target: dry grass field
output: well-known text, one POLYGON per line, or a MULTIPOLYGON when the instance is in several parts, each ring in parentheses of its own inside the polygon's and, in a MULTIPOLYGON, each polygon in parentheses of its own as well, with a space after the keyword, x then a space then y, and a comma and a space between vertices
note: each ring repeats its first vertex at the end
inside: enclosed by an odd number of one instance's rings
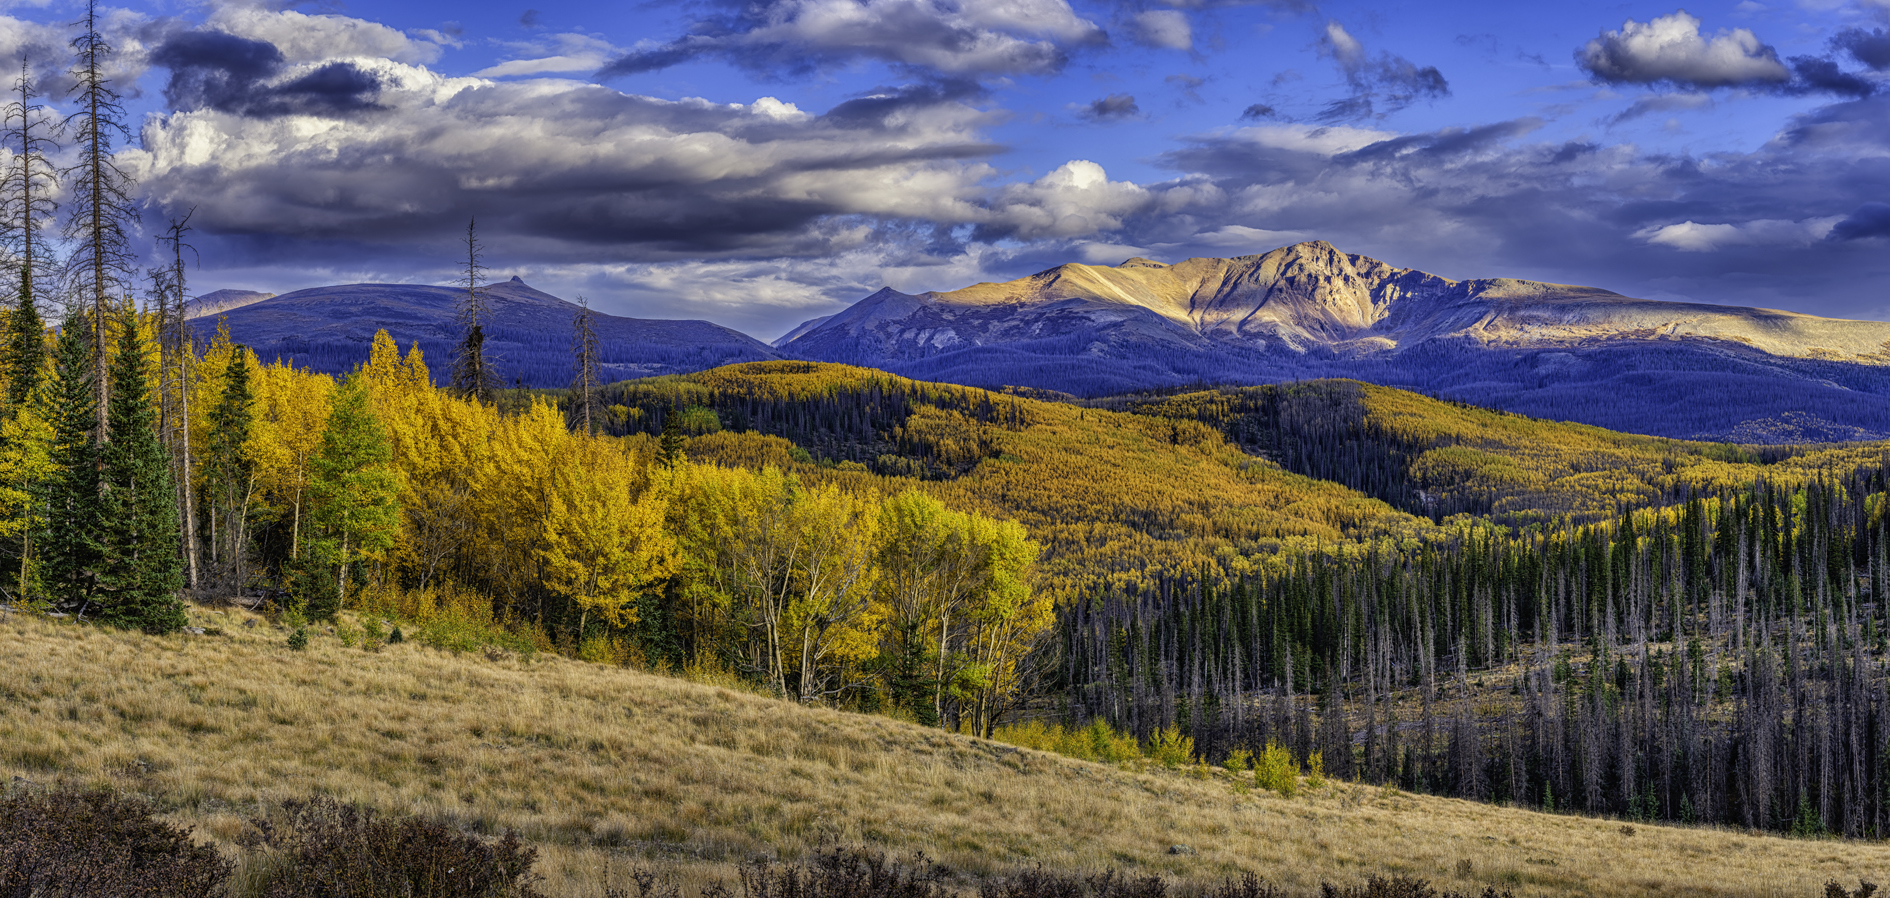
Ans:
POLYGON ((924 852, 970 879, 1026 865, 1081 872, 1116 868, 1191 881, 1249 870, 1294 891, 1314 891, 1321 880, 1352 882, 1374 873, 1408 873, 1463 892, 1494 884, 1523 896, 1816 896, 1827 879, 1881 878, 1890 871, 1890 847, 1877 843, 1795 840, 1736 831, 1651 826, 1521 811, 1337 783, 1286 800, 1266 792, 1239 793, 1220 772, 1112 768, 922 728, 894 720, 798 706, 725 686, 550 658, 491 658, 403 644, 368 653, 318 631, 305 652, 288 649, 281 632, 242 613, 192 608, 194 621, 224 634, 156 638, 19 615, 0 619, 0 779, 106 785, 150 795, 201 835, 240 855, 251 812, 283 799, 320 794, 385 809, 443 816, 482 833, 514 828, 540 847, 547 894, 591 898, 637 863, 660 861, 696 884, 759 856, 792 859, 833 844, 924 852))

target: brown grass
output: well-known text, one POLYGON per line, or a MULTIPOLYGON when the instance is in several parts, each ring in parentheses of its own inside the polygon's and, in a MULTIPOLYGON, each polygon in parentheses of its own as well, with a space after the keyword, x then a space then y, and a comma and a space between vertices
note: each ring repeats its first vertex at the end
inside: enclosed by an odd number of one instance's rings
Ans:
POLYGON ((1082 762, 870 716, 807 708, 721 686, 553 658, 492 660, 409 645, 364 653, 318 630, 306 652, 291 651, 268 623, 245 629, 242 613, 192 610, 196 623, 222 628, 225 636, 148 637, 17 615, 0 620, 0 778, 112 786, 154 796, 204 836, 229 848, 243 840, 246 815, 287 798, 324 794, 385 809, 442 816, 484 833, 514 828, 540 847, 548 894, 595 897, 640 859, 665 858, 694 883, 759 856, 794 859, 833 843, 928 853, 968 878, 1029 864, 1082 873, 1110 868, 1204 880, 1249 869, 1296 892, 1391 872, 1419 876, 1464 892, 1494 884, 1526 895, 1740 895, 1812 898, 1827 878, 1851 880, 1890 868, 1890 850, 1877 843, 1793 840, 1734 831, 1662 827, 1526 812, 1337 783, 1290 800, 1260 792, 1238 795, 1221 773, 1129 769, 1082 762), (1175 844, 1192 845, 1195 855, 1168 855, 1175 844))

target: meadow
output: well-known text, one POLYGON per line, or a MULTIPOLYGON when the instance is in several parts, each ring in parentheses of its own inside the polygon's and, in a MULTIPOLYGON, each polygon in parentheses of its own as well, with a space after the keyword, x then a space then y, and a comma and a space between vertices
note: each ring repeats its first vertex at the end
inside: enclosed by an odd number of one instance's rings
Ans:
POLYGON ((367 649, 326 630, 316 630, 305 651, 288 649, 285 631, 243 610, 192 606, 191 621, 213 635, 148 636, 22 614, 0 618, 0 653, 11 660, 0 694, 0 774, 18 789, 59 784, 102 786, 152 797, 177 821, 237 859, 239 885, 254 837, 249 817, 287 800, 323 795, 392 812, 420 813, 486 835, 514 829, 539 849, 545 894, 586 898, 624 887, 633 867, 652 863, 696 890, 757 859, 798 860, 835 845, 933 857, 966 889, 985 877, 1030 866, 1080 873, 1113 869, 1199 883, 1250 871, 1296 894, 1391 873, 1427 878, 1439 887, 1473 893, 1491 886, 1539 896, 1812 896, 1831 878, 1849 883, 1890 866, 1890 849, 1875 841, 1801 840, 1741 830, 1624 824, 1617 820, 1541 813, 1331 781, 1289 799, 1245 786, 1217 768, 1086 762, 869 715, 802 706, 748 691, 725 673, 698 669, 671 676, 538 654, 446 651, 409 642, 367 649))

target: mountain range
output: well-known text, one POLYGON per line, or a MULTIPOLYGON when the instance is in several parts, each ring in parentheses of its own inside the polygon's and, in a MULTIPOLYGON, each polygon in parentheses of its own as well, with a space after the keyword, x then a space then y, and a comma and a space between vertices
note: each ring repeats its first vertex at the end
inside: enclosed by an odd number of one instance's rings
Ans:
MULTIPOLYGON (((871 366, 924 380, 991 388, 1028 388, 1094 397, 1209 383, 1258 383, 1346 376, 1537 416, 1663 436, 1769 443, 1890 438, 1890 323, 1828 319, 1783 311, 1638 299, 1595 288, 1499 278, 1458 281, 1385 263, 1314 240, 1244 257, 1191 259, 1171 265, 1136 257, 1115 266, 1065 264, 1017 280, 914 295, 884 288, 836 314, 804 322, 770 346, 713 323, 596 316, 605 381, 687 372, 735 362, 790 358, 871 366)), ((279 296, 230 290, 200 297, 203 321, 215 315, 265 359, 280 356, 323 371, 343 372, 364 358, 375 329, 386 328, 404 345, 418 339, 440 377, 453 342, 456 288, 365 284, 304 290, 279 296)), ((487 347, 508 382, 555 388, 571 381, 570 333, 577 306, 513 280, 491 286, 487 347)))
POLYGON ((837 314, 805 323, 775 345, 797 357, 879 367, 911 377, 985 387, 1026 386, 1094 396, 1199 382, 1261 382, 1347 376, 1541 416, 1667 436, 1729 438, 1758 442, 1877 438, 1890 430, 1890 323, 1836 320, 1771 310, 1635 299, 1601 289, 1509 279, 1454 280, 1391 265, 1316 241, 1230 259, 1192 259, 1172 265, 1135 257, 1113 267, 1066 264, 1013 281, 914 295, 883 289, 837 314))
MULTIPOLYGON (((239 291, 217 291, 261 298, 206 312, 193 319, 200 337, 205 337, 221 322, 234 342, 246 344, 265 362, 281 359, 325 373, 343 374, 366 359, 376 331, 386 328, 404 350, 417 340, 436 380, 444 380, 456 342, 456 309, 463 290, 448 287, 396 284, 358 284, 301 290, 277 296, 239 291)), ((732 363, 782 358, 772 347, 731 329, 704 321, 639 319, 593 312, 601 378, 610 381, 697 371, 732 363)), ((537 290, 516 277, 484 288, 488 305, 485 351, 506 383, 545 388, 566 387, 575 378, 571 352, 575 319, 581 306, 537 290)))

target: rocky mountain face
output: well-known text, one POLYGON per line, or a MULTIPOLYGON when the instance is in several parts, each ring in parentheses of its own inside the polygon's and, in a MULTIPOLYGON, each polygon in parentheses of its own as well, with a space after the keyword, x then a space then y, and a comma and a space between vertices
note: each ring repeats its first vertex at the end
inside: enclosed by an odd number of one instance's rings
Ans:
MULTIPOLYGON (((386 328, 404 351, 417 340, 436 380, 444 381, 457 334, 455 311, 463 290, 423 285, 358 284, 297 291, 195 318, 199 339, 208 339, 219 315, 226 322, 232 341, 250 346, 265 363, 279 358, 327 373, 343 374, 366 359, 375 333, 386 328)), ((599 345, 600 372, 604 381, 697 371, 725 364, 781 358, 777 351, 741 333, 706 321, 641 319, 594 313, 593 326, 599 345)), ((567 387, 573 379, 572 342, 577 305, 538 290, 516 278, 486 287, 489 312, 485 348, 505 383, 542 388, 567 387)))
POLYGON ((913 296, 884 288, 837 315, 800 326, 776 347, 803 358, 879 366, 914 376, 985 386, 1016 385, 1093 395, 1190 382, 1259 382, 1326 376, 1350 376, 1543 415, 1668 436, 1729 437, 1771 433, 1890 433, 1890 323, 1825 319, 1782 311, 1641 300, 1594 288, 1505 279, 1453 280, 1388 264, 1316 241, 1230 259, 1191 259, 1171 266, 1137 257, 1113 267, 1067 264, 1011 282, 913 296), (1799 415, 1789 428, 1769 425, 1787 413, 1799 415))

